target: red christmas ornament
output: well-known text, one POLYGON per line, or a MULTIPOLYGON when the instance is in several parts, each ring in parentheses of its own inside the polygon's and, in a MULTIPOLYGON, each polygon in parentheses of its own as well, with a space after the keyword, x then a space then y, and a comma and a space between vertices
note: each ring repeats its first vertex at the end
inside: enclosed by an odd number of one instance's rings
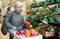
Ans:
POLYGON ((26 12, 26 15, 30 15, 30 12, 26 12))

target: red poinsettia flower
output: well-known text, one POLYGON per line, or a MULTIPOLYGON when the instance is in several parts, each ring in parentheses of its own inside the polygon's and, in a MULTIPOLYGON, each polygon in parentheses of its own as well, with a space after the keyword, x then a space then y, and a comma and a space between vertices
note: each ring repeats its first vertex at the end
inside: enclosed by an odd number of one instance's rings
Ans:
POLYGON ((44 31, 47 31, 47 28, 43 28, 44 31))
POLYGON ((25 24, 27 27, 30 27, 30 22, 26 21, 25 24))
POLYGON ((26 15, 30 15, 30 12, 27 11, 26 13, 25 11, 26 15))
POLYGON ((45 23, 45 26, 49 26, 48 22, 46 25, 45 23))

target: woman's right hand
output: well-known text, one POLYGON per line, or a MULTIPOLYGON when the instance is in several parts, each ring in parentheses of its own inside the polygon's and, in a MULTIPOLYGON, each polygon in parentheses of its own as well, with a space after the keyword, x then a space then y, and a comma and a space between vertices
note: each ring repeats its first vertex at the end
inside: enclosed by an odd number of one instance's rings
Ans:
POLYGON ((15 31, 17 29, 14 25, 13 28, 15 31))

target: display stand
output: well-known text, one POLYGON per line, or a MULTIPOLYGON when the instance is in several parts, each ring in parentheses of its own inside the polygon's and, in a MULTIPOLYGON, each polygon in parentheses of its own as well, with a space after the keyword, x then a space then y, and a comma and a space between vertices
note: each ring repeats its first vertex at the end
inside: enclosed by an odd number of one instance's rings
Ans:
POLYGON ((14 35, 14 38, 12 39, 43 39, 42 36, 42 35, 30 37, 26 37, 19 35, 14 35))

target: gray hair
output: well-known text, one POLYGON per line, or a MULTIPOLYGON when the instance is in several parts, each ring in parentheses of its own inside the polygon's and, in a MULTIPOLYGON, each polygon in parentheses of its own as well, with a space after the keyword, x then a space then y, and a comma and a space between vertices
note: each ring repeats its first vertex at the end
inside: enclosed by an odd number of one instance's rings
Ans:
POLYGON ((15 6, 19 6, 17 7, 22 6, 22 3, 19 1, 17 1, 15 5, 15 6))

